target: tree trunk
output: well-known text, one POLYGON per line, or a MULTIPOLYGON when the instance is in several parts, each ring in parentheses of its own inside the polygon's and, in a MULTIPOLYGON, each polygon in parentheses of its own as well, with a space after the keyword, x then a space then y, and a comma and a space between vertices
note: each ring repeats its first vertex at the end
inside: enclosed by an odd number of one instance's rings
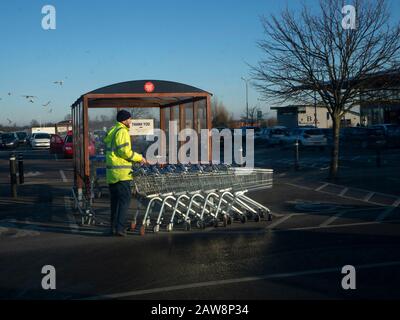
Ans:
POLYGON ((339 162, 339 142, 340 122, 340 117, 338 116, 334 116, 336 117, 332 117, 333 123, 333 143, 331 157, 331 161, 329 178, 331 179, 335 179, 337 178, 339 162))

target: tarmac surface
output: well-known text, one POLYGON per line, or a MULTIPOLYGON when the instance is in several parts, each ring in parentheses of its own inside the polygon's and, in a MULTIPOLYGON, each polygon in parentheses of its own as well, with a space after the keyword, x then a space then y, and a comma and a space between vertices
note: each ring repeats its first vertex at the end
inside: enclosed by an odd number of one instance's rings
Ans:
MULTIPOLYGON (((252 193, 252 197, 270 208, 273 214, 273 221, 249 222, 245 224, 236 221, 230 226, 200 230, 195 228, 188 232, 178 229, 168 232, 163 229, 157 234, 148 231, 143 237, 135 233, 123 238, 109 236, 107 194, 95 203, 100 225, 85 227, 79 226, 79 216, 72 210, 71 189, 73 182, 72 161, 52 155, 47 151, 23 150, 25 162, 25 184, 19 187, 17 200, 10 197, 8 178, 8 151, 0 151, 0 299, 300 299, 398 299, 400 295, 400 210, 398 150, 392 150, 385 155, 386 163, 380 168, 376 168, 372 155, 347 155, 351 160, 344 160, 340 178, 334 182, 325 180, 327 171, 316 165, 307 167, 303 164, 297 173, 292 168, 291 150, 280 150, 276 148, 262 152, 259 148, 256 164, 273 168, 275 172, 273 188, 252 193), (46 264, 56 268, 57 290, 43 290, 41 286, 43 275, 41 271, 46 264), (341 285, 344 275, 341 271, 346 264, 356 268, 356 290, 344 290, 341 285), (287 165, 280 165, 284 159, 290 160, 287 165)), ((320 152, 306 151, 301 156, 310 158, 310 163, 319 163, 325 155, 320 152)))

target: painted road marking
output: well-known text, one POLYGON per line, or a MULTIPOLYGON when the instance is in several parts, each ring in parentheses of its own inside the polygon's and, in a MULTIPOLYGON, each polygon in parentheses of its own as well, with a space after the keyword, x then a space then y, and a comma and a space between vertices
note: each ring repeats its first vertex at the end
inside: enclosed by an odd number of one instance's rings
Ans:
POLYGON ((59 170, 61 177, 63 181, 64 182, 68 182, 68 179, 67 179, 63 170, 59 170))
POLYGON ((340 217, 344 215, 347 211, 342 211, 331 217, 322 223, 321 222, 320 227, 326 227, 334 221, 338 219, 340 217))
MULTIPOLYGON (((291 183, 284 183, 286 184, 295 187, 307 190, 314 190, 314 191, 322 193, 341 197, 347 199, 355 200, 363 202, 367 202, 375 205, 387 207, 387 204, 377 202, 368 200, 368 201, 364 200, 367 198, 368 199, 372 198, 373 195, 380 195, 384 197, 389 197, 394 199, 395 195, 381 193, 375 192, 371 192, 372 191, 356 188, 349 188, 349 190, 361 191, 362 192, 368 193, 366 197, 362 198, 359 198, 343 195, 338 194, 331 192, 321 190, 326 187, 328 185, 330 185, 338 187, 346 188, 346 187, 334 184, 328 183, 326 183, 315 189, 308 187, 291 183), (370 195, 372 193, 371 197, 370 195)), ((396 207, 400 205, 400 197, 399 199, 395 201, 395 202, 391 205, 396 207)))
POLYGON ((287 215, 277 221, 272 223, 273 224, 268 225, 266 229, 271 229, 282 223, 292 217, 292 215, 290 214, 288 215, 287 215))
POLYGON ((363 200, 367 202, 374 196, 375 192, 369 192, 364 198, 363 200))
MULTIPOLYGON (((340 274, 343 266, 338 266, 336 267, 292 272, 272 274, 262 275, 258 276, 237 278, 220 280, 209 281, 193 283, 148 289, 136 290, 126 292, 110 294, 100 295, 87 298, 83 300, 111 299, 118 299, 136 296, 158 293, 168 292, 180 290, 200 288, 205 287, 226 285, 264 280, 286 278, 318 274, 338 272, 340 274)), ((373 268, 399 266, 400 265, 400 261, 390 261, 386 262, 374 263, 369 264, 357 265, 354 266, 356 270, 363 269, 371 269, 373 268)))
POLYGON ((377 221, 379 222, 382 221, 395 210, 395 207, 390 207, 388 208, 379 215, 376 220, 377 221))
POLYGON ((319 187, 314 190, 316 191, 320 191, 324 188, 329 185, 329 183, 325 183, 319 187))
POLYGON ((399 198, 391 205, 394 207, 398 207, 400 204, 400 198, 399 198))

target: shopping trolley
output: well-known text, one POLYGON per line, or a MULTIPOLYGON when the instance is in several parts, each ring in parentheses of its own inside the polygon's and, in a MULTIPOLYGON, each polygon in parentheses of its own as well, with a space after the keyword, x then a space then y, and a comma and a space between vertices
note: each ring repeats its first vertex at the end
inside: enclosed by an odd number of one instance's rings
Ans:
POLYGON ((145 208, 140 229, 140 234, 144 234, 146 229, 150 227, 153 220, 152 228, 153 232, 158 232, 163 221, 167 221, 166 230, 172 231, 175 223, 183 223, 185 230, 190 230, 193 223, 199 228, 203 228, 210 224, 217 226, 221 223, 225 226, 232 223, 235 218, 245 223, 250 216, 257 222, 263 218, 272 219, 270 210, 247 195, 248 192, 272 187, 273 181, 273 170, 265 169, 232 168, 228 166, 204 165, 170 165, 163 168, 156 166, 141 168, 134 173, 134 187, 136 198, 145 208))

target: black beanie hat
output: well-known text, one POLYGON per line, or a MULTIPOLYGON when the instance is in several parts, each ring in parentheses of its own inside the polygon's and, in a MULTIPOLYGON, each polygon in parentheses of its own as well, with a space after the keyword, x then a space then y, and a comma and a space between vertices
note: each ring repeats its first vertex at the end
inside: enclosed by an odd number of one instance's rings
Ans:
POLYGON ((117 121, 120 122, 124 121, 130 118, 131 118, 131 114, 128 111, 124 110, 120 110, 117 114, 117 121))

